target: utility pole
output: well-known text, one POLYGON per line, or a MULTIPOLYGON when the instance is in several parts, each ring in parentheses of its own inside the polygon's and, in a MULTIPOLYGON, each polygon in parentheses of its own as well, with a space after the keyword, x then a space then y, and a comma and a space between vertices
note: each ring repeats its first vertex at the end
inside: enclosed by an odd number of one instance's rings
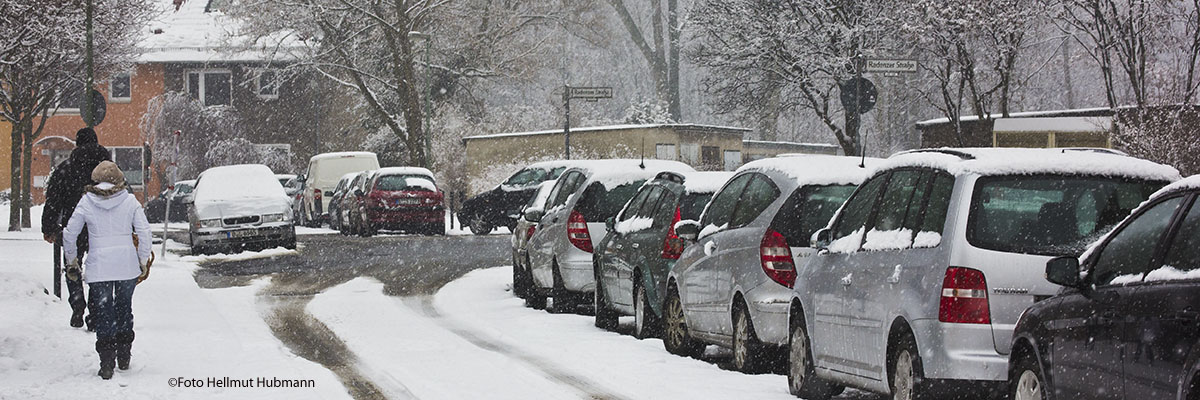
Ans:
POLYGON ((564 134, 565 141, 564 148, 565 159, 570 161, 570 89, 571 89, 569 85, 564 85, 563 99, 564 103, 565 111, 564 134))
POLYGON ((93 0, 87 0, 86 5, 86 52, 85 59, 87 71, 86 82, 86 87, 84 93, 84 106, 83 115, 85 123, 89 127, 95 126, 92 92, 94 88, 93 38, 93 0))

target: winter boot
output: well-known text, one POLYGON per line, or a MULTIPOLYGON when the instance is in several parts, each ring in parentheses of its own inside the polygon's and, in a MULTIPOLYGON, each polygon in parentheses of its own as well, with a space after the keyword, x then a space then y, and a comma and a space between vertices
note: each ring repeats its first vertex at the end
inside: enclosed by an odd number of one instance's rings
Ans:
POLYGON ((83 318, 87 328, 86 329, 90 332, 94 332, 96 331, 96 327, 93 316, 90 314, 83 318))
POLYGON ((119 333, 114 339, 116 344, 116 359, 117 367, 121 370, 128 370, 129 368, 131 356, 131 345, 135 336, 133 331, 119 333))
POLYGON ((101 378, 107 380, 112 378, 116 362, 116 350, 114 344, 111 340, 102 340, 98 339, 96 343, 96 347, 100 360, 100 367, 98 374, 101 378))
MULTIPOLYGON (((82 327, 84 325, 85 319, 84 321, 83 310, 74 311, 70 319, 70 326, 76 328, 82 327)), ((91 330, 90 325, 89 326, 89 330, 91 330)))

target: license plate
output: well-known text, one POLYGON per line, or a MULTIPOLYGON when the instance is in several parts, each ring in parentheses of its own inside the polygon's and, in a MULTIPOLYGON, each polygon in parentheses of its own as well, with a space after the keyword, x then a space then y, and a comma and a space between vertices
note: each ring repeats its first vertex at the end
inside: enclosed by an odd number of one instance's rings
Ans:
POLYGON ((400 199, 396 199, 395 204, 398 205, 413 205, 420 204, 420 199, 414 198, 404 198, 400 199))
POLYGON ((248 229, 246 230, 241 230, 226 232, 227 238, 240 238, 256 236, 260 233, 255 229, 248 229))

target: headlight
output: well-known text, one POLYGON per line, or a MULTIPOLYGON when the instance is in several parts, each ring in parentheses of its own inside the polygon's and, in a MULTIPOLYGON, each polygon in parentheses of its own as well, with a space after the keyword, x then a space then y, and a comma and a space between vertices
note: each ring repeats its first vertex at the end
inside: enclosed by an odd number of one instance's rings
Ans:
POLYGON ((199 220, 194 224, 196 228, 214 228, 222 226, 221 219, 205 219, 203 220, 199 220))
POLYGON ((281 213, 276 214, 265 214, 261 216, 261 222, 266 223, 278 222, 282 221, 286 221, 290 218, 287 214, 281 213))

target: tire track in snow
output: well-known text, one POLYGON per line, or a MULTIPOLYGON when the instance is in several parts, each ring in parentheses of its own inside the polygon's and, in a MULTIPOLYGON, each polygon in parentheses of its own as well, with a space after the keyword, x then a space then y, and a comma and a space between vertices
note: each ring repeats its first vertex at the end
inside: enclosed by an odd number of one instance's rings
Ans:
POLYGON ((543 372, 549 378, 577 390, 583 398, 613 400, 625 400, 627 397, 610 391, 585 377, 568 372, 563 368, 555 363, 533 355, 517 351, 501 342, 481 335, 460 326, 444 318, 433 304, 433 295, 402 297, 403 302, 432 320, 444 328, 482 349, 500 354, 521 361, 534 368, 543 372))

